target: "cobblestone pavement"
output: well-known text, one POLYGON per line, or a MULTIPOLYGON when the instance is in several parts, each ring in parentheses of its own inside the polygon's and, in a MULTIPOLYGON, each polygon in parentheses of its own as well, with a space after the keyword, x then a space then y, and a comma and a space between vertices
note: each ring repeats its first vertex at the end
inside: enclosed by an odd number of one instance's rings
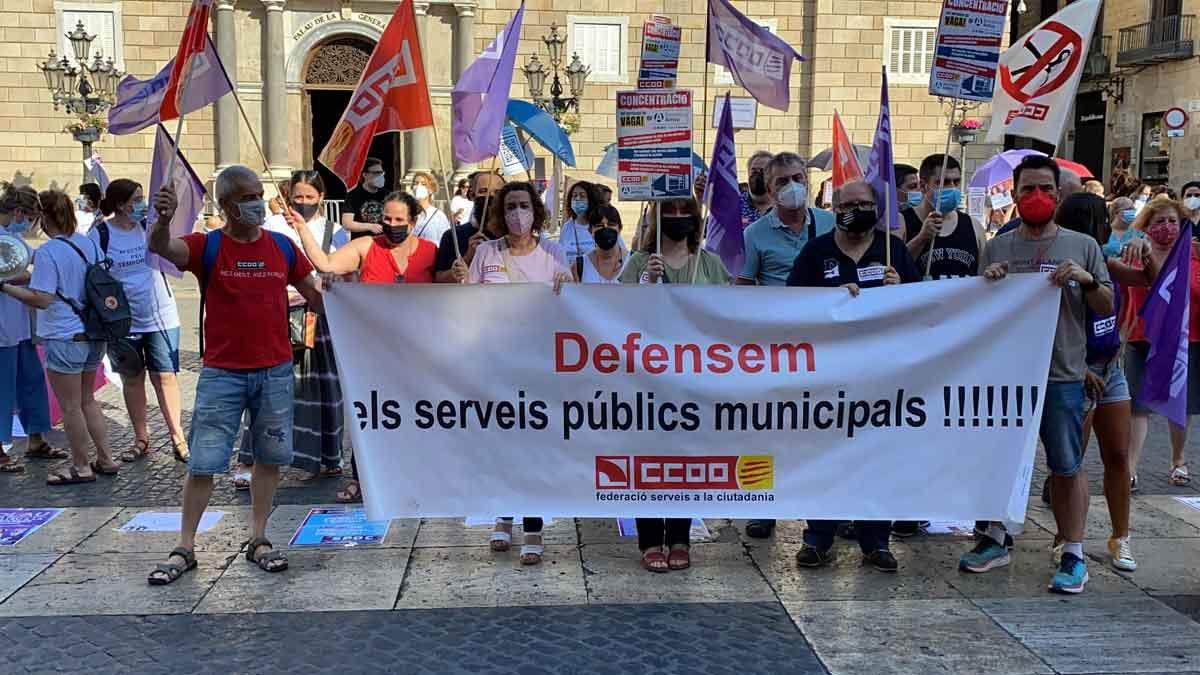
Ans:
MULTIPOLYGON (((329 550, 287 546, 292 534, 312 506, 330 503, 340 480, 303 481, 289 473, 272 516, 268 536, 289 553, 290 570, 267 576, 238 554, 249 520, 248 494, 234 491, 228 477, 218 481, 213 507, 225 515, 197 541, 199 568, 168 588, 149 588, 145 576, 174 545, 174 534, 121 533, 118 528, 142 511, 176 509, 185 467, 172 459, 163 423, 151 410, 156 455, 92 485, 62 489, 44 485, 47 462, 30 462, 26 475, 0 475, 0 507, 64 507, 62 514, 14 547, 0 547, 0 635, 4 635, 0 672, 243 673, 293 672, 750 673, 987 674, 1200 672, 1200 511, 1175 499, 1198 491, 1168 485, 1169 453, 1164 426, 1153 424, 1131 522, 1138 572, 1118 574, 1107 565, 1103 548, 1108 529, 1097 451, 1089 450, 1088 467, 1093 496, 1086 537, 1091 579, 1082 597, 1048 596, 1053 517, 1034 496, 1010 566, 976 577, 956 571, 957 556, 971 545, 969 536, 924 536, 892 542, 901 572, 887 576, 863 568, 853 542, 838 542, 836 563, 828 569, 800 572, 794 565, 803 523, 783 522, 769 541, 747 538, 742 521, 707 520, 711 538, 693 546, 693 569, 656 576, 641 570, 634 540, 621 537, 613 520, 556 520, 546 528, 546 562, 534 568, 520 566, 518 552, 494 554, 487 549, 488 528, 445 519, 395 520, 381 546, 329 550)), ((116 450, 133 442, 119 392, 109 386, 100 394, 116 450)), ((182 384, 189 409, 199 368, 194 330, 185 334, 182 384)), ((197 314, 194 285, 176 285, 185 325, 197 314)))

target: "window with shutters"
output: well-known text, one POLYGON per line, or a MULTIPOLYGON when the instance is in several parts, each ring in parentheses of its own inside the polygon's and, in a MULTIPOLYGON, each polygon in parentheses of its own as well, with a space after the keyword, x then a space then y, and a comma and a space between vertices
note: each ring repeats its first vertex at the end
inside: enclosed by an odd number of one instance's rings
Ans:
POLYGON ((64 54, 73 60, 74 53, 66 34, 72 32, 81 21, 87 33, 97 36, 90 46, 89 63, 98 52, 106 60, 111 56, 117 65, 124 70, 122 28, 122 10, 120 2, 56 2, 55 7, 57 22, 57 43, 55 49, 60 56, 64 54))
MULTIPOLYGON (((732 74, 725 68, 721 66, 714 66, 715 70, 714 83, 719 86, 731 86, 735 84, 732 74)), ((747 17, 752 21, 760 26, 765 28, 773 34, 777 34, 778 22, 777 18, 764 19, 752 17, 747 17)))
POLYGON ((937 20, 903 20, 886 18, 884 22, 884 57, 888 70, 889 82, 895 84, 928 85, 930 72, 934 61, 937 26, 937 20))
MULTIPOLYGON (((568 38, 567 49, 563 57, 562 69, 570 64, 572 55, 577 53, 581 61, 591 69, 587 82, 606 83, 626 83, 628 79, 628 17, 569 16, 567 30, 568 38)), ((564 73, 559 72, 563 87, 569 89, 564 73)), ((545 59, 544 47, 539 57, 545 59)))

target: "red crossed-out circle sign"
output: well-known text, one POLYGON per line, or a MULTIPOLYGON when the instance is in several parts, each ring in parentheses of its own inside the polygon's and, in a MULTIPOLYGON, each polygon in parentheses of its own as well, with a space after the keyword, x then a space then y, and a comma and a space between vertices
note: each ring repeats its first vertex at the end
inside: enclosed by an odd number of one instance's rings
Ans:
POLYGON ((1021 103, 1025 103, 1032 99, 1052 92, 1064 85, 1080 65, 1083 53, 1082 37, 1074 30, 1058 21, 1051 21, 1025 38, 1022 46, 1032 54, 1034 61, 1030 64, 1014 70, 1002 63, 999 70, 1001 85, 1012 98, 1021 103), (1045 51, 1039 51, 1038 43, 1045 44, 1047 32, 1054 40, 1045 51), (1044 73, 1048 80, 1039 86, 1035 80, 1044 73))

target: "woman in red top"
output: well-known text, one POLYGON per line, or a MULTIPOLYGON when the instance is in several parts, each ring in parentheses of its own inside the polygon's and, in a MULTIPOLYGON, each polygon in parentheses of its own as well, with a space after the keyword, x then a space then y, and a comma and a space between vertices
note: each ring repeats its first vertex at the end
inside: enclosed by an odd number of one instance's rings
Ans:
MULTIPOLYGON (((422 211, 415 198, 404 192, 392 192, 385 198, 381 223, 383 234, 370 237, 360 237, 329 254, 325 253, 308 228, 303 217, 293 210, 286 214, 287 220, 300 237, 305 252, 316 271, 336 275, 358 273, 360 282, 381 284, 396 283, 432 283, 437 246, 429 241, 410 235, 415 218, 422 211)), ((337 495, 338 502, 347 503, 361 501, 361 490, 357 477, 357 467, 352 455, 351 462, 355 477, 337 495)))
POLYGON ((293 210, 287 214, 288 223, 298 232, 305 253, 317 271, 337 275, 358 273, 360 281, 366 283, 432 283, 437 246, 428 241, 409 236, 415 217, 421 210, 415 199, 405 192, 394 192, 385 198, 381 223, 383 233, 372 237, 361 237, 327 255, 307 228, 302 226, 304 219, 293 210))
MULTIPOLYGON (((1147 234, 1145 239, 1134 238, 1123 245, 1121 259, 1110 258, 1108 262, 1110 273, 1126 290, 1126 297, 1122 305, 1121 327, 1127 335, 1128 348, 1125 355, 1125 368, 1134 402, 1130 444, 1131 492, 1138 489, 1137 467, 1147 434, 1149 410, 1138 402, 1150 345, 1144 333, 1144 322, 1138 315, 1159 272, 1179 235, 1183 211, 1179 203, 1167 198, 1156 198, 1143 208, 1131 227, 1147 234)), ((1192 241, 1191 250, 1190 307, 1189 318, 1189 360, 1187 412, 1189 416, 1200 414, 1200 248, 1192 241)), ((1169 422, 1172 451, 1171 483, 1181 486, 1190 483, 1190 474, 1184 455, 1190 428, 1190 416, 1188 425, 1181 428, 1169 422)))

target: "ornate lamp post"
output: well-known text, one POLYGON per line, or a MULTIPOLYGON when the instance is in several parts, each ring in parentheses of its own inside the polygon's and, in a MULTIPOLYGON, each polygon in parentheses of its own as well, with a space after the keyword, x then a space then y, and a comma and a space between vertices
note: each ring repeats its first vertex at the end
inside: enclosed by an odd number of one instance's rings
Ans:
MULTIPOLYGON (((557 24, 552 24, 550 31, 542 40, 546 47, 549 63, 549 69, 535 53, 522 69, 527 79, 529 96, 535 105, 552 115, 569 137, 578 128, 580 104, 590 68, 581 61, 577 53, 573 54, 569 64, 563 67, 564 48, 567 41, 566 35, 560 32, 557 24), (548 98, 544 94, 547 77, 551 77, 550 94, 548 98), (570 96, 563 96, 566 91, 559 73, 565 75, 570 96)), ((562 196, 564 190, 562 162, 556 156, 553 173, 556 191, 562 196)), ((553 215, 553 221, 556 226, 560 224, 561 210, 553 215)))
MULTIPOLYGON (((46 80, 46 85, 51 94, 55 111, 62 107, 68 114, 78 118, 63 130, 71 132, 75 140, 81 144, 84 161, 92 156, 92 144, 98 140, 106 125, 100 114, 113 103, 117 84, 124 74, 116 66, 111 55, 105 60, 98 50, 90 62, 91 46, 96 36, 88 34, 81 20, 72 32, 66 34, 71 46, 72 59, 65 54, 60 57, 51 49, 48 59, 38 65, 46 80)), ((88 182, 92 176, 84 164, 83 181, 88 182)))

